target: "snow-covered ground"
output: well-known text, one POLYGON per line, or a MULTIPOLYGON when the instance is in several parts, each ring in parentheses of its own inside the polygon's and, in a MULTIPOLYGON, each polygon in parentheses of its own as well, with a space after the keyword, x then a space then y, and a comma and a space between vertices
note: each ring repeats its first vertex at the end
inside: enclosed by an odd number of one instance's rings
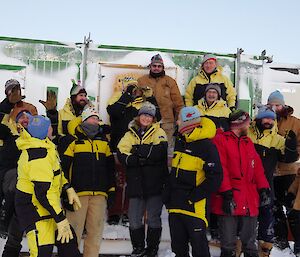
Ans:
MULTIPOLYGON (((127 255, 131 253, 132 249, 129 235, 129 231, 128 227, 120 225, 110 225, 112 226, 106 224, 104 227, 103 239, 100 252, 102 254, 113 254, 122 256, 123 255, 127 255)), ((169 230, 168 222, 168 218, 165 208, 162 214, 163 228, 161 241, 159 250, 158 257, 175 257, 171 250, 169 230)), ((271 253, 271 257, 296 257, 289 248, 282 251, 274 247, 271 253)), ((220 257, 220 250, 218 247, 210 246, 211 257, 220 257)), ((23 245, 22 252, 28 252, 28 247, 26 237, 21 244, 23 245)), ((0 239, 0 252, 2 255, 3 248, 5 243, 5 239, 0 239)), ((80 246, 82 252, 82 243, 80 246)), ((291 242, 291 249, 293 245, 291 242)), ((56 252, 56 249, 53 250, 56 252)))

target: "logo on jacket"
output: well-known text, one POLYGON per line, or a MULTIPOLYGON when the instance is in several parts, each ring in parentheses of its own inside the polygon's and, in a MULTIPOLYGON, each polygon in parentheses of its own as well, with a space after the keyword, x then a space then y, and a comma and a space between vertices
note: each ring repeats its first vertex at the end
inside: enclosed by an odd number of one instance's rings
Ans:
POLYGON ((194 112, 192 113, 188 113, 186 114, 186 118, 190 118, 196 113, 194 112))
POLYGON ((215 163, 209 163, 207 164, 209 168, 210 167, 211 169, 211 167, 215 167, 215 163))
POLYGON ((255 166, 255 161, 254 158, 251 162, 251 165, 253 169, 255 166))

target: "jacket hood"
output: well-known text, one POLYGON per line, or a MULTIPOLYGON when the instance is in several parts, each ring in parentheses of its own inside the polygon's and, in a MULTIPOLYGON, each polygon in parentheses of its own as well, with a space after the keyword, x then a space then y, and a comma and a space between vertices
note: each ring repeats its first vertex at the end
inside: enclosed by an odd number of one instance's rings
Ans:
POLYGON ((186 135, 185 134, 185 138, 186 142, 190 142, 199 140, 204 139, 212 139, 216 134, 216 127, 214 122, 208 118, 202 117, 201 118, 200 126, 195 128, 190 134, 186 135))
POLYGON ((227 105, 226 101, 225 101, 222 99, 216 101, 210 106, 208 106, 206 101, 204 97, 202 98, 198 101, 198 105, 204 106, 205 109, 211 109, 215 107, 219 108, 226 107, 227 107, 227 105))
POLYGON ((266 129, 262 132, 260 131, 256 125, 256 121, 254 120, 253 122, 252 120, 249 130, 253 132, 252 133, 256 135, 257 138, 262 138, 262 137, 267 135, 268 134, 276 134, 278 131, 277 125, 277 121, 275 119, 274 126, 270 129, 266 129))
POLYGON ((74 115, 75 114, 75 110, 74 109, 70 98, 67 98, 67 99, 63 108, 64 111, 66 112, 74 115))
POLYGON ((16 140, 16 144, 19 150, 25 150, 31 148, 50 148, 55 147, 54 143, 48 138, 41 140, 37 138, 32 137, 23 127, 21 129, 19 138, 16 140))

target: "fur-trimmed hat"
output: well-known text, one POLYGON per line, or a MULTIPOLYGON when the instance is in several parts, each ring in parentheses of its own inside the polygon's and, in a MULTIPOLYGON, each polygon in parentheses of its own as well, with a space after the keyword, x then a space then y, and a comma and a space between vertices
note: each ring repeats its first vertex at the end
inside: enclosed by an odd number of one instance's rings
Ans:
POLYGON ((267 105, 263 105, 259 107, 258 114, 256 115, 256 119, 259 119, 270 118, 274 120, 276 119, 276 114, 274 110, 268 106, 267 105))
POLYGON ((156 113, 156 108, 154 104, 153 106, 153 104, 149 102, 145 102, 139 110, 138 115, 139 116, 143 114, 147 114, 153 117, 155 117, 156 113))
POLYGON ((285 105, 284 97, 280 91, 278 90, 277 90, 273 92, 269 95, 268 100, 268 104, 276 104, 285 105))
POLYGON ((27 130, 32 137, 37 138, 42 140, 46 138, 48 134, 49 126, 50 128, 51 123, 50 119, 44 116, 39 115, 33 116, 30 115, 29 117, 29 121, 28 125, 27 130))
POLYGON ((241 128, 250 124, 250 117, 248 113, 242 110, 238 109, 234 111, 229 115, 230 127, 230 129, 236 129, 241 128))
POLYGON ((100 116, 99 114, 94 107, 88 106, 90 107, 85 108, 82 113, 81 115, 82 119, 82 122, 86 121, 89 117, 93 116, 97 116, 100 120, 100 116))
POLYGON ((190 133, 194 128, 200 126, 201 116, 199 109, 195 107, 191 106, 188 107, 183 107, 180 111, 180 117, 179 117, 181 122, 180 122, 178 130, 179 133, 184 134, 190 133))
POLYGON ((9 91, 18 86, 19 88, 20 86, 20 84, 18 80, 14 79, 9 79, 11 80, 7 80, 5 84, 5 94, 7 95, 9 91))

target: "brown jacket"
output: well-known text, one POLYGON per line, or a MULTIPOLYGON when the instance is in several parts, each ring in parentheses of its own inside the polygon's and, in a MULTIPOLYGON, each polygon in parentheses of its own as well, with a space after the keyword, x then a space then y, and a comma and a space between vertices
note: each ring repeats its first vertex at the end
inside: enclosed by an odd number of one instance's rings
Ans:
POLYGON ((177 119, 180 110, 184 105, 183 100, 177 85, 176 81, 172 78, 166 75, 156 78, 154 78, 149 75, 144 75, 138 79, 138 86, 143 87, 150 86, 153 90, 153 94, 157 101, 160 111, 162 118, 162 123, 174 123, 177 119))
MULTIPOLYGON (((287 114, 286 116, 280 118, 278 122, 278 134, 284 136, 285 138, 290 129, 291 130, 296 134, 297 138, 297 150, 299 154, 300 152, 300 120, 292 115, 293 113, 293 108, 289 106, 286 106, 286 110, 287 114)), ((275 175, 278 176, 288 175, 293 174, 297 174, 297 171, 300 166, 300 164, 296 162, 292 163, 286 163, 278 162, 278 167, 277 167, 275 175)))
POLYGON ((293 207, 293 209, 298 210, 300 211, 300 174, 298 174, 289 188, 288 192, 290 192, 294 194, 296 196, 295 201, 293 207))

